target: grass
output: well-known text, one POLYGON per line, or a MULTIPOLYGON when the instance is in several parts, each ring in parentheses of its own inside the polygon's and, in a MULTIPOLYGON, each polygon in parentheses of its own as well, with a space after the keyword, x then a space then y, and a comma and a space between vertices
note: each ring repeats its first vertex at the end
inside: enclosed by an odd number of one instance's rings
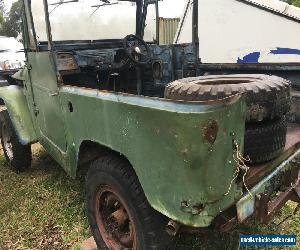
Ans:
MULTIPOLYGON (((84 207, 84 179, 86 168, 82 168, 78 180, 71 180, 65 173, 45 152, 41 147, 35 145, 34 150, 33 164, 32 168, 24 173, 18 174, 10 171, 2 154, 0 156, 0 241, 0 249, 6 250, 7 249, 37 249, 39 250, 80 249, 80 242, 90 237, 90 233, 84 207)), ((255 221, 251 221, 235 230, 229 234, 222 234, 217 232, 195 235, 180 235, 176 240, 176 250, 221 249, 238 249, 239 234, 244 233, 273 234, 296 234, 300 237, 300 213, 279 226, 275 225, 292 212, 296 205, 293 203, 288 203, 282 210, 280 214, 268 225, 257 225, 255 221)), ((300 249, 299 245, 295 249, 300 249)))
POLYGON ((76 249, 76 245, 86 238, 90 236, 89 230, 84 210, 84 178, 73 180, 67 177, 63 170, 40 148, 36 148, 34 152, 34 158, 32 168, 24 173, 18 174, 10 171, 7 167, 3 156, 0 157, 0 195, 1 199, 0 208, 0 249, 67 249, 71 248, 76 249))

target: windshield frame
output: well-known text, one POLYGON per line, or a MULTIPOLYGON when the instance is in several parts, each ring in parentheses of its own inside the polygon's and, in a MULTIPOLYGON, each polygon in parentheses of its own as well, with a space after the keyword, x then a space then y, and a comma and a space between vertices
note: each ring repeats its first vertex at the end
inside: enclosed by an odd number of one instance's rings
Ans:
MULTIPOLYGON (((47 41, 43 41, 36 45, 39 47, 39 45, 48 45, 48 50, 52 50, 54 48, 54 44, 61 44, 65 42, 69 44, 77 43, 79 42, 83 42, 87 43, 92 41, 95 42, 100 42, 119 41, 123 39, 112 39, 86 40, 84 41, 80 40, 58 41, 53 41, 52 38, 51 27, 50 16, 48 6, 48 0, 43 0, 44 11, 45 15, 45 23, 46 29, 47 41)), ((140 37, 144 36, 143 35, 143 31, 141 30, 145 27, 143 25, 145 17, 143 14, 144 6, 143 0, 125 0, 123 1, 134 2, 136 3, 136 21, 135 34, 140 37)), ((31 0, 23 0, 28 4, 30 15, 32 16, 31 0)), ((34 32, 35 30, 35 24, 33 20, 34 19, 31 19, 34 32)), ((35 39, 37 39, 36 34, 35 35, 35 39)), ((28 25, 26 22, 26 26, 28 25)), ((119 0, 122 1, 124 0, 119 0)))
MULTIPOLYGON (((55 44, 61 45, 64 43, 70 44, 74 44, 82 42, 85 43, 97 42, 98 43, 117 42, 123 39, 110 39, 88 40, 77 40, 53 41, 52 38, 50 16, 48 6, 48 0, 42 0, 44 8, 45 16, 45 23, 46 29, 47 41, 38 42, 37 39, 35 29, 35 24, 33 20, 32 15, 31 0, 25 0, 29 13, 31 17, 30 20, 26 20, 26 21, 23 25, 29 26, 28 21, 30 22, 33 30, 34 39, 36 42, 36 50, 39 50, 39 47, 43 47, 43 50, 47 49, 48 50, 53 50, 55 44)), ((144 36, 145 25, 147 16, 147 9, 150 4, 155 4, 156 12, 156 41, 152 42, 159 44, 159 21, 158 0, 119 0, 121 1, 136 2, 136 30, 135 34, 138 36, 143 38, 144 36)), ((31 47, 32 51, 34 49, 31 47)))
POLYGON ((159 45, 159 6, 158 1, 161 1, 159 0, 145 0, 145 2, 143 6, 142 16, 142 20, 140 30, 140 37, 144 38, 144 34, 146 26, 147 14, 148 8, 151 4, 155 4, 156 16, 156 31, 155 29, 156 36, 156 40, 152 42, 159 45))

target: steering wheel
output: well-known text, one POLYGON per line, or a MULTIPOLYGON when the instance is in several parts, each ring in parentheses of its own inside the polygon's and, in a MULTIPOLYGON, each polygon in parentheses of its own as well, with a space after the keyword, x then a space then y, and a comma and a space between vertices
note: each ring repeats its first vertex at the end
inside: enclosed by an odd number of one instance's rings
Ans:
POLYGON ((123 46, 125 51, 127 55, 131 61, 138 65, 144 65, 148 63, 151 59, 151 55, 149 47, 146 42, 142 39, 135 35, 131 34, 131 35, 126 36, 123 41, 123 46))

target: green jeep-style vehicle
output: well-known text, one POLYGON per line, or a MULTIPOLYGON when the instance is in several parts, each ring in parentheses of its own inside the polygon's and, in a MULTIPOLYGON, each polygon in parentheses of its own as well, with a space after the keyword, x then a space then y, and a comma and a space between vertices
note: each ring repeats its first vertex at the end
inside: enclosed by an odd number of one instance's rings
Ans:
POLYGON ((74 179, 79 167, 79 160, 87 157, 93 159, 86 178, 86 207, 92 232, 99 249, 164 249, 172 245, 172 238, 179 232, 187 230, 194 231, 211 226, 226 232, 253 215, 262 222, 267 222, 289 199, 300 203, 300 186, 298 178, 300 162, 300 125, 287 123, 286 115, 290 105, 290 83, 280 77, 260 75, 199 76, 197 21, 198 1, 194 0, 194 13, 192 22, 193 44, 160 45, 158 35, 158 0, 42 0, 24 0, 23 35, 26 60, 25 68, 14 75, 19 84, 0 88, 0 95, 7 109, 0 113, 1 131, 1 140, 6 157, 14 171, 24 171, 31 164, 31 143, 40 142, 46 150, 65 170, 74 179))

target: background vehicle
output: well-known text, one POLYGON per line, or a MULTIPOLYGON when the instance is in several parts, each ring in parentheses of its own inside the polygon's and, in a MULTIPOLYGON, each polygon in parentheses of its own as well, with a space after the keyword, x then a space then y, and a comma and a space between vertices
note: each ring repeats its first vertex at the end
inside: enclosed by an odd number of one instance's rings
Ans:
MULTIPOLYGON (((291 80, 294 88, 300 89, 300 59, 299 36, 295 35, 300 31, 299 19, 300 21, 300 9, 278 0, 272 0, 268 1, 262 0, 230 0, 226 1, 218 0, 199 0, 199 10, 196 18, 198 19, 197 26, 200 41, 198 44, 201 63, 199 69, 199 74, 234 74, 238 73, 263 74, 271 74, 280 76, 291 80)), ((192 42, 192 37, 191 23, 192 21, 192 1, 188 0, 175 39, 175 43, 192 42)))
POLYGON ((9 82, 10 82, 14 81, 9 77, 15 73, 24 66, 25 59, 24 48, 22 43, 18 42, 15 38, 11 37, 8 37, 0 36, 0 77, 5 80, 9 82))
MULTIPOLYGON (((21 171, 30 166, 31 156, 30 144, 39 141, 49 153, 66 171, 71 177, 76 177, 80 159, 88 158, 93 160, 88 172, 86 182, 86 206, 92 232, 99 248, 163 249, 172 243, 172 237, 180 230, 197 229, 212 226, 229 230, 234 224, 242 222, 257 211, 259 220, 265 223, 289 199, 299 202, 299 125, 289 131, 285 148, 287 124, 285 118, 289 104, 289 81, 273 76, 211 76, 204 78, 195 77, 198 71, 197 29, 193 30, 193 43, 159 46, 157 33, 152 28, 157 31, 158 1, 105 1, 93 3, 85 0, 56 2, 52 1, 24 0, 24 43, 27 59, 26 68, 14 75, 24 86, 11 86, 0 88, 0 95, 8 110, 1 113, 1 140, 7 160, 14 170, 21 171), (246 135, 250 131, 257 136, 262 130, 282 135, 279 147, 268 153, 277 153, 268 159, 255 159, 260 163, 272 159, 273 161, 251 167, 247 166, 243 154, 246 135), (252 87, 243 98, 242 94, 244 85, 252 87), (284 190, 279 196, 270 201, 271 194, 284 190), (200 93, 203 82, 210 90, 200 93), (279 203, 267 210, 269 202, 277 202, 279 198, 279 203), (249 98, 258 89, 262 90, 254 96, 260 99, 249 98), (245 130, 246 121, 254 126, 245 130), (127 26, 122 29, 124 21, 123 16, 127 17, 126 22, 127 26), (275 101, 279 105, 274 108, 270 103, 275 101), (206 93, 208 98, 200 100, 206 93)), ((194 17, 198 10, 195 0, 194 17)), ((279 141, 275 140, 269 144, 273 146, 279 141)), ((249 145, 255 145, 258 141, 252 141, 249 145)))

